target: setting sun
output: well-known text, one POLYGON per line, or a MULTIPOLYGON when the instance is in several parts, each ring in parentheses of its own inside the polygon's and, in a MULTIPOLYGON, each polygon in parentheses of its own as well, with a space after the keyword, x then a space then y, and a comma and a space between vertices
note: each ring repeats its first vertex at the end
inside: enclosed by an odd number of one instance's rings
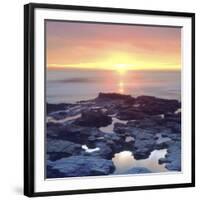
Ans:
POLYGON ((117 71, 121 74, 124 74, 127 70, 128 66, 125 64, 116 64, 115 66, 117 71))

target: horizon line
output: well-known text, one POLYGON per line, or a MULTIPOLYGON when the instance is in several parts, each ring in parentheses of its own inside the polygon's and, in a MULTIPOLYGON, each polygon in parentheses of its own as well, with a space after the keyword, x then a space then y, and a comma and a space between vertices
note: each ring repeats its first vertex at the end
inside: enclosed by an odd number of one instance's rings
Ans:
MULTIPOLYGON (((73 67, 57 66, 47 66, 46 69, 49 70, 69 70, 67 69, 72 70, 88 70, 105 71, 115 71, 118 69, 112 68, 103 68, 87 67, 73 67)), ((138 67, 134 69, 128 68, 126 68, 125 71, 181 71, 181 67, 179 68, 152 68, 150 69, 141 67, 143 68, 139 69, 139 67, 138 67)))

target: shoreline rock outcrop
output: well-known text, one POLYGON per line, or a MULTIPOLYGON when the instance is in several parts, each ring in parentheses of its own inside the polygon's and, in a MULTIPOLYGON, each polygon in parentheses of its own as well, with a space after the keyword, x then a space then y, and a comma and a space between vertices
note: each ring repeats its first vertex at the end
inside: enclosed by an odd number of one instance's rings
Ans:
MULTIPOLYGON (((181 171, 181 103, 176 100, 163 99, 150 96, 146 96, 132 97, 133 96, 114 93, 99 93, 98 97, 91 100, 78 102, 75 104, 47 104, 47 117, 51 117, 52 121, 47 121, 47 130, 46 134, 47 140, 46 148, 47 158, 47 176, 52 177, 88 176, 97 175, 105 175, 112 174, 115 169, 112 159, 116 153, 123 151, 131 151, 136 160, 147 159, 154 150, 166 149, 167 153, 165 157, 159 159, 159 164, 164 164, 166 169, 170 171, 181 171), (112 133, 106 133, 100 130, 101 127, 113 127, 112 133), (89 148, 98 150, 89 152, 81 148, 84 144, 89 148), (61 119, 66 119, 63 121, 58 121, 61 119)), ((128 173, 151 173, 144 165, 143 169, 133 169, 128 173)))

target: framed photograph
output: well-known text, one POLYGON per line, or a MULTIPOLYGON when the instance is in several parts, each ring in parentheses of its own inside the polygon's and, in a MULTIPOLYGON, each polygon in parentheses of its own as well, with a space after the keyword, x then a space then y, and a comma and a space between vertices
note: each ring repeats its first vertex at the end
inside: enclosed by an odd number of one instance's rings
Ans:
POLYGON ((24 6, 24 170, 24 194, 28 196, 38 196, 88 193, 184 187, 190 187, 195 185, 195 97, 195 13, 138 10, 115 8, 77 6, 68 5, 29 4, 24 6))

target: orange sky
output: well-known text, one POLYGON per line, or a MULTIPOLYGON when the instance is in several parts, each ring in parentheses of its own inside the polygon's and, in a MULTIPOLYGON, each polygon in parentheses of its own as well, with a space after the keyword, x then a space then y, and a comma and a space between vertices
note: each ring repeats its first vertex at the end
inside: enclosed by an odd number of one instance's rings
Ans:
POLYGON ((89 69, 107 69, 123 71, 124 70, 176 70, 180 69, 181 53, 181 28, 169 27, 142 26, 130 25, 121 25, 89 23, 68 22, 50 21, 46 21, 46 43, 47 47, 46 51, 47 55, 46 61, 49 68, 62 67, 89 69))

